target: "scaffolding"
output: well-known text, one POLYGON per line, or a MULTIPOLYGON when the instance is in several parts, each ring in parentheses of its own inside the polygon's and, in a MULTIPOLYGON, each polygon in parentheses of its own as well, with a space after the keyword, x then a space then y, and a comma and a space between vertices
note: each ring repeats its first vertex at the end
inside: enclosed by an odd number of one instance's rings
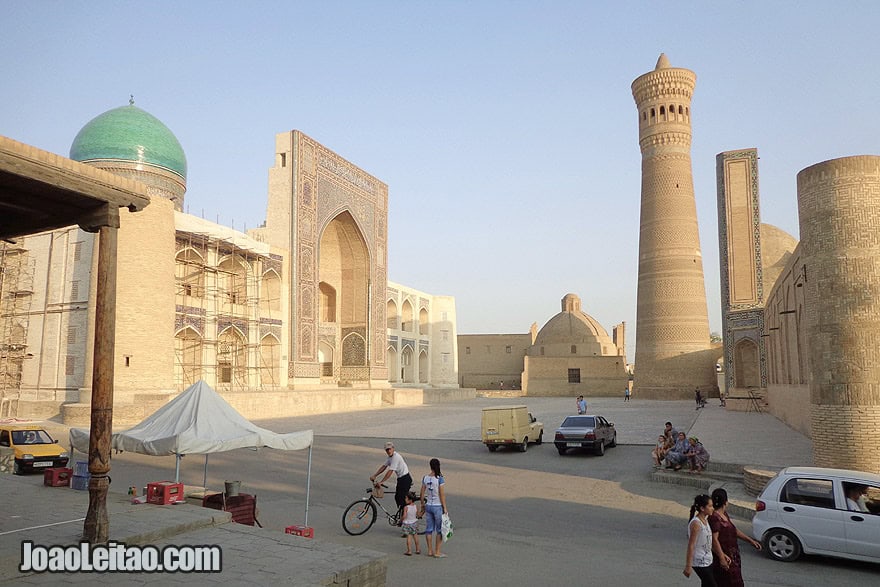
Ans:
POLYGON ((21 391, 22 370, 26 359, 30 357, 27 344, 30 310, 33 296, 35 263, 21 243, 1 243, 0 248, 0 417, 13 417, 18 415, 18 403, 21 391))
POLYGON ((278 389, 280 385, 281 293, 282 262, 280 257, 260 251, 239 237, 177 230, 176 267, 175 384, 180 391, 199 379, 206 379, 222 390, 237 391, 252 389, 278 389))

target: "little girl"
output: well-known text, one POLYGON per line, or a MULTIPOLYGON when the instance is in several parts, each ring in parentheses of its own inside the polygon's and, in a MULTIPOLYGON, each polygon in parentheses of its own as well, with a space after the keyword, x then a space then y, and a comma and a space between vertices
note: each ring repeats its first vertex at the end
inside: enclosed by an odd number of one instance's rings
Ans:
POLYGON ((417 498, 413 492, 409 492, 405 497, 405 506, 403 511, 402 530, 406 540, 406 550, 404 554, 408 556, 412 554, 411 547, 411 540, 414 545, 416 554, 421 554, 417 528, 418 509, 414 502, 417 498))

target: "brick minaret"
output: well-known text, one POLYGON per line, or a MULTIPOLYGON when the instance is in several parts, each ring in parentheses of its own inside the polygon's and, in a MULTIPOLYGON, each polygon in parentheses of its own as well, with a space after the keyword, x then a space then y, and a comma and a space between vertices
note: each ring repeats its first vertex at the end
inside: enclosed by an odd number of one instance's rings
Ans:
POLYGON ((705 393, 718 388, 710 348, 707 308, 690 157, 691 134, 690 103, 697 76, 690 70, 671 67, 666 56, 662 53, 654 70, 639 77, 632 83, 632 91, 638 110, 640 147, 642 155, 642 177, 634 393, 639 397, 671 399, 692 396, 697 385, 705 393))

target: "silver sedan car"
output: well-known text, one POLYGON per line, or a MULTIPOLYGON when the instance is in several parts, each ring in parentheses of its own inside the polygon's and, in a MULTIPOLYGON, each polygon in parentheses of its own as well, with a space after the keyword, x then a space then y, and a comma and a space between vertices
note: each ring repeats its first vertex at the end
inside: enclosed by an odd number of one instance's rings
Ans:
POLYGON ((607 421, 604 417, 597 415, 572 415, 565 418, 561 425, 555 432, 554 443, 560 455, 564 455, 569 448, 588 448, 594 450, 598 456, 604 455, 605 447, 616 447, 616 431, 613 424, 607 421))

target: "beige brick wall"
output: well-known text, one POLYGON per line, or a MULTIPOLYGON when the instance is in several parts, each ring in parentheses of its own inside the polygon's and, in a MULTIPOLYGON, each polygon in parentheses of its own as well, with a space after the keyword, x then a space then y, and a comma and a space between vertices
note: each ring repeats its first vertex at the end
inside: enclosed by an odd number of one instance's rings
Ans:
POLYGON ((467 334, 458 336, 459 383, 463 387, 472 387, 480 389, 500 389, 502 381, 505 389, 521 388, 525 353, 532 342, 531 334, 467 334))
POLYGON ((525 369, 527 384, 526 393, 530 396, 573 396, 582 395, 595 397, 600 396, 623 396, 624 390, 628 385, 628 378, 623 357, 616 356, 576 357, 553 357, 525 356, 525 369), (580 383, 569 383, 568 378, 569 369, 580 369, 580 383))
POLYGON ((770 384, 767 389, 767 400, 771 414, 795 430, 809 437, 812 437, 811 424, 811 409, 809 385, 802 385, 770 384))
POLYGON ((117 301, 115 363, 115 392, 120 393, 143 390, 174 390, 174 360, 175 250, 174 204, 169 200, 155 198, 143 211, 133 214, 121 209, 121 225, 118 242, 117 301))

